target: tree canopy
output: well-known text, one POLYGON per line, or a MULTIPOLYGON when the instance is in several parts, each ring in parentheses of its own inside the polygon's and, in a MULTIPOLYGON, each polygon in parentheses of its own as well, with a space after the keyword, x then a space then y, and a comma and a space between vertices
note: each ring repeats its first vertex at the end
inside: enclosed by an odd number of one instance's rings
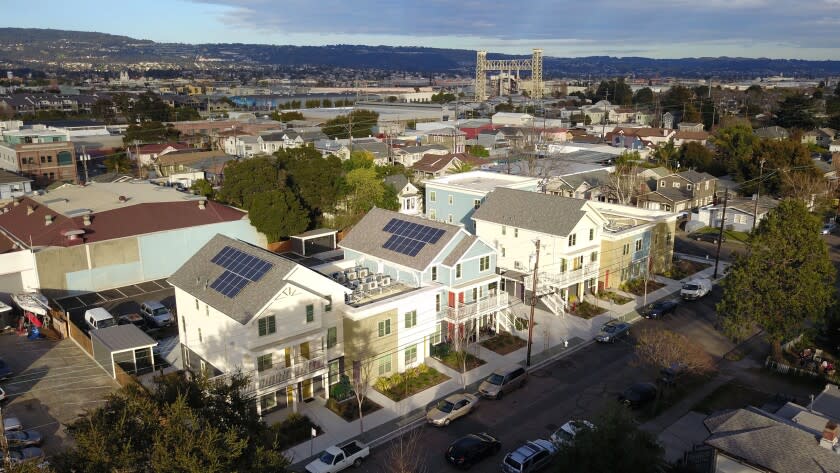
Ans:
POLYGON ((773 346, 775 357, 781 356, 781 342, 798 334, 810 323, 822 319, 834 302, 835 269, 829 259, 826 243, 819 235, 820 225, 818 218, 812 215, 801 200, 785 199, 762 220, 749 241, 747 254, 736 259, 731 268, 728 277, 723 280, 724 295, 717 308, 726 332, 734 338, 744 338, 757 326, 763 329, 773 346))
POLYGON ((285 180, 285 173, 278 168, 275 158, 271 157, 255 157, 250 159, 227 163, 225 167, 225 181, 217 196, 220 201, 242 208, 248 209, 254 196, 264 192, 275 190, 281 187, 285 180))
POLYGON ((619 105, 631 105, 633 102, 633 93, 629 85, 625 83, 623 78, 619 78, 606 81, 602 81, 599 85, 595 93, 595 100, 601 100, 608 99, 611 103, 619 105))
POLYGON ((306 230, 310 223, 309 215, 293 192, 287 188, 283 188, 255 194, 249 208, 249 217, 252 224, 272 242, 300 233, 306 230))
POLYGON ((171 124, 164 125, 161 121, 147 121, 140 124, 131 124, 126 130, 123 140, 126 146, 132 145, 136 142, 143 143, 156 143, 177 140, 180 135, 180 131, 176 130, 171 124))
POLYGON ((787 97, 778 104, 775 121, 777 125, 786 128, 794 128, 804 130, 809 130, 815 127, 817 123, 810 109, 814 104, 812 99, 801 94, 795 94, 787 97))
POLYGON ((565 473, 610 473, 621 471, 640 473, 660 473, 665 468, 664 451, 653 435, 639 428, 631 412, 618 404, 609 408, 593 421, 594 429, 584 428, 576 433, 573 444, 561 448, 553 465, 553 471, 565 473))
POLYGON ((209 382, 203 379, 189 380, 180 372, 158 378, 151 393, 136 385, 130 385, 109 396, 104 406, 88 412, 80 419, 67 426, 75 445, 52 459, 52 466, 56 472, 94 473, 125 472, 181 472, 185 473, 214 472, 265 473, 284 470, 289 463, 278 449, 277 438, 257 414, 253 400, 243 395, 241 389, 248 380, 240 376, 233 376, 229 385, 209 382))

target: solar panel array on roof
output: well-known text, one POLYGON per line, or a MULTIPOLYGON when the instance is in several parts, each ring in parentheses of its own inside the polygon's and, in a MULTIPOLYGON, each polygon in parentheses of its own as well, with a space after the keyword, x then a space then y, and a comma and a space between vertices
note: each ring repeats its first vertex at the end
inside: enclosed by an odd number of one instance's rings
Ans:
POLYGON ((233 298, 250 282, 258 281, 273 267, 271 263, 243 252, 230 246, 226 246, 210 261, 223 267, 225 271, 212 283, 210 287, 229 298, 233 298))
POLYGON ((410 256, 415 256, 424 248, 426 244, 434 244, 442 237, 445 231, 425 225, 419 224, 396 218, 392 218, 382 230, 393 234, 383 245, 383 248, 410 256))

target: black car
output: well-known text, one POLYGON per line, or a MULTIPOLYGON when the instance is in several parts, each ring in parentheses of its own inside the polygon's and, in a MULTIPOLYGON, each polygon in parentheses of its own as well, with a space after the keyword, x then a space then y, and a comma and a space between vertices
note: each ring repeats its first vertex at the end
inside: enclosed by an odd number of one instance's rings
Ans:
POLYGON ((656 398, 658 390, 656 386, 652 383, 636 383, 631 386, 622 393, 619 397, 619 401, 631 408, 639 408, 652 401, 656 398))
POLYGON ((673 312, 678 305, 678 301, 669 299, 670 300, 661 300, 647 306, 646 307, 642 314, 644 318, 658 319, 669 313, 673 312))
POLYGON ((447 461, 457 467, 464 469, 468 469, 481 460, 491 456, 500 451, 501 447, 501 443, 494 437, 487 433, 478 433, 476 434, 469 434, 457 440, 450 445, 445 453, 445 457, 447 461))
POLYGON ((8 365, 4 360, 0 359, 0 380, 5 380, 11 377, 13 373, 11 369, 8 365))
MULTIPOLYGON (((714 244, 718 243, 719 236, 719 232, 714 232, 710 233, 695 233, 688 236, 697 241, 702 241, 709 242, 714 244)), ((726 236, 722 235, 721 241, 726 243, 726 236)))

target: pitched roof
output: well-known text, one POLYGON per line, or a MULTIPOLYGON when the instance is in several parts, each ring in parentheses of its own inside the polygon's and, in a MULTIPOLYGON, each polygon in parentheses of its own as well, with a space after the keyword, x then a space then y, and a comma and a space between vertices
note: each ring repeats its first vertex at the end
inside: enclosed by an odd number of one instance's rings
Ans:
POLYGON ((440 155, 436 154, 426 154, 411 166, 412 169, 420 171, 433 173, 438 172, 446 168, 456 157, 455 155, 451 154, 440 155))
POLYGON ((443 264, 449 266, 454 266, 461 257, 465 254, 478 238, 478 237, 471 235, 467 235, 459 241, 453 250, 449 253, 443 261, 443 264))
POLYGON ((218 310, 243 325, 247 324, 281 289, 284 284, 286 276, 298 265, 290 260, 263 249, 218 233, 168 279, 169 283, 218 310), (260 279, 246 284, 241 291, 231 298, 220 293, 209 286, 225 271, 223 267, 211 261, 226 245, 269 263, 271 267, 260 279))
POLYGON ((216 150, 212 151, 201 151, 185 153, 171 153, 158 157, 158 163, 165 166, 172 165, 186 165, 197 162, 210 159, 225 159, 230 160, 236 158, 229 155, 222 150, 216 150))
POLYGON ((715 177, 705 172, 698 172, 693 170, 681 171, 683 172, 676 173, 676 175, 681 177, 690 182, 696 184, 707 180, 711 180, 715 179, 715 177))
POLYGON ((713 415, 706 419, 705 423, 711 434, 705 443, 727 454, 752 465, 779 473, 792 473, 840 471, 840 455, 820 445, 818 439, 811 433, 777 419, 755 408, 745 408, 713 415))
POLYGON ((148 144, 141 146, 136 150, 137 154, 156 154, 170 147, 176 150, 188 149, 191 147, 187 144, 174 142, 171 143, 148 144))
MULTIPOLYGON (((665 187, 658 187, 657 189, 649 193, 648 194, 658 194, 673 202, 680 202, 692 199, 691 198, 690 194, 686 191, 681 188, 665 187)), ((647 194, 643 194, 641 197, 647 194)))
POLYGON ((25 177, 3 169, 0 169, 0 184, 4 184, 26 182, 32 182, 32 178, 25 177))
POLYGON ((246 212, 211 201, 207 201, 204 209, 200 209, 197 201, 151 202, 125 206, 92 214, 90 225, 84 226, 84 216, 68 217, 36 201, 24 196, 16 207, 12 202, 5 207, 10 210, 4 213, 0 212, 0 228, 28 246, 31 240, 32 246, 70 246, 84 242, 88 243, 157 232, 217 223, 240 220, 246 217, 246 212), (67 231, 84 230, 84 240, 70 240, 66 235, 67 231), (49 214, 52 218, 52 224, 46 225, 45 218, 49 214), (31 205, 33 212, 28 215, 28 209, 31 205))
POLYGON ((383 179, 386 185, 393 187, 396 192, 400 192, 406 185, 409 182, 407 177, 402 174, 395 174, 393 175, 387 176, 383 179))
POLYGON ((681 130, 677 131, 674 137, 675 139, 686 140, 696 140, 700 141, 704 140, 708 140, 710 133, 703 131, 693 131, 681 130))
POLYGON ((526 229, 551 235, 566 236, 586 214, 585 206, 587 201, 583 199, 577 199, 506 188, 498 188, 488 194, 484 202, 473 214, 473 220, 481 220, 526 229))
POLYGON ((777 126, 772 126, 756 129, 754 132, 755 135, 764 138, 786 138, 789 136, 789 132, 784 128, 777 126))
POLYGON ((458 226, 447 224, 377 208, 373 208, 339 243, 340 247, 355 251, 420 271, 425 270, 435 258, 462 229, 458 226), (383 248, 384 243, 393 235, 383 229, 392 218, 396 218, 418 224, 442 230, 445 232, 435 244, 428 243, 413 257, 387 249, 383 248))
POLYGON ((610 174, 608 170, 597 170, 593 171, 563 176, 557 178, 573 189, 576 189, 585 182, 592 188, 609 184, 610 174))

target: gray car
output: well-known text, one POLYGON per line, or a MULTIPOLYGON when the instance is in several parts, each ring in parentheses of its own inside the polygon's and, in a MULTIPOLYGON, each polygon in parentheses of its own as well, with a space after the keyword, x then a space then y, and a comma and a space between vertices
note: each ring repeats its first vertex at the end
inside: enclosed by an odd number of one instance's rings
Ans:
POLYGON ((630 324, 616 320, 612 320, 603 325, 599 332, 595 337, 595 341, 603 343, 613 343, 617 340, 629 336, 630 324))
POLYGON ((524 445, 509 453, 504 458, 502 464, 502 471, 506 473, 528 473, 538 471, 548 465, 553 458, 558 452, 558 448, 552 442, 542 439, 538 439, 531 441, 526 441, 524 445))
POLYGON ((496 399, 502 399, 504 394, 521 387, 527 382, 527 373, 523 367, 517 366, 507 368, 499 369, 495 371, 479 385, 479 393, 482 397, 496 399))
POLYGON ((466 393, 460 393, 451 395, 437 403, 435 407, 428 411, 426 418, 428 422, 436 426, 446 426, 452 421, 467 414, 473 410, 478 400, 476 396, 466 393))

